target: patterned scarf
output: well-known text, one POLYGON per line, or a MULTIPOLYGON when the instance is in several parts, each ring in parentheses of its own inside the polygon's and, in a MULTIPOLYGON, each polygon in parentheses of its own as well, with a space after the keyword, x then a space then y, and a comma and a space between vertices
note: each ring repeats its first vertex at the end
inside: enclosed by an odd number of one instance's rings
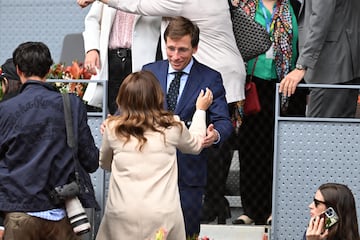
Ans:
MULTIPOLYGON (((289 0, 278 0, 275 8, 271 25, 273 29, 273 34, 272 38, 274 43, 274 53, 276 68, 277 75, 279 80, 283 79, 290 71, 291 66, 292 50, 293 31, 292 30, 292 19, 290 9, 290 4, 289 0)), ((254 19, 255 17, 256 8, 259 4, 258 5, 258 0, 240 0, 239 5, 246 13, 254 19)))

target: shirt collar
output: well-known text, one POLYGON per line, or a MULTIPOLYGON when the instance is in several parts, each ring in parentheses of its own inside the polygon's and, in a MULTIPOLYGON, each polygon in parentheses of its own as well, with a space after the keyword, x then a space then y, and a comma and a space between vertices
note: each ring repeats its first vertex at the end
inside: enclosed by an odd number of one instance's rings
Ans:
MULTIPOLYGON (((194 62, 193 58, 191 58, 191 60, 187 66, 181 71, 185 73, 188 75, 189 75, 191 68, 194 62)), ((173 73, 178 71, 176 70, 174 70, 171 65, 169 61, 168 74, 172 74, 173 73)))

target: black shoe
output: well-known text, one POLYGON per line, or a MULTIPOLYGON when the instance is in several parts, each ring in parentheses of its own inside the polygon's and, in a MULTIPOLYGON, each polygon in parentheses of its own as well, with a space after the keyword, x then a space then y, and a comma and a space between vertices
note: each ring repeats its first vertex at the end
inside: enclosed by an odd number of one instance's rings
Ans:
POLYGON ((232 221, 232 224, 236 225, 245 224, 245 221, 242 219, 236 219, 232 221))
POLYGON ((212 222, 217 218, 217 223, 220 224, 226 224, 226 219, 230 218, 231 217, 231 213, 229 203, 225 197, 224 200, 219 204, 220 203, 215 204, 215 203, 210 204, 209 202, 204 202, 202 213, 201 223, 205 223, 206 224, 212 222))
POLYGON ((217 219, 218 217, 217 221, 218 219, 218 224, 226 224, 226 219, 231 218, 231 211, 229 206, 225 206, 222 210, 223 211, 219 211, 218 214, 217 219))
POLYGON ((272 223, 272 215, 270 215, 266 221, 266 225, 271 225, 272 223))
POLYGON ((206 202, 204 202, 202 209, 201 223, 206 224, 207 224, 214 221, 216 219, 217 215, 214 207, 212 207, 213 205, 206 202))
POLYGON ((250 225, 254 223, 254 220, 250 218, 246 215, 242 215, 236 219, 231 222, 236 225, 239 224, 243 224, 250 225))

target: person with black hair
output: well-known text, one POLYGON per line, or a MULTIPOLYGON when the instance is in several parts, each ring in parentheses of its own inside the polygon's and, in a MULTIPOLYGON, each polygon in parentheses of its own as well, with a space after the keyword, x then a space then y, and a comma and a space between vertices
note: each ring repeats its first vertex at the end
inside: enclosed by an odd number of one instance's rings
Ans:
MULTIPOLYGON (((73 158, 73 149, 68 146, 62 95, 54 86, 46 82, 46 77, 53 62, 49 48, 42 42, 26 42, 19 45, 13 53, 13 61, 22 84, 19 94, 5 101, 0 102, 0 212, 4 217, 4 240, 14 239, 29 240, 45 239, 62 240, 77 240, 81 239, 75 233, 66 214, 64 202, 56 203, 51 199, 51 192, 57 187, 67 184, 73 178, 75 166, 73 158)), ((95 172, 99 165, 99 153, 88 125, 86 108, 81 99, 71 93, 69 97, 72 111, 72 116, 74 135, 77 141, 76 146, 79 164, 85 172, 95 172)), ((79 196, 84 208, 98 207, 90 178, 86 185, 88 192, 85 199, 79 196)))
POLYGON ((1 100, 5 100, 10 98, 18 94, 20 89, 21 85, 20 79, 16 71, 16 68, 11 57, 5 61, 5 62, 1 67, 1 71, 0 78, 1 80, 2 98, 1 100))
POLYGON ((305 234, 304 235, 303 240, 324 240, 322 239, 331 240, 360 240, 358 225, 355 202, 354 196, 347 185, 336 183, 325 183, 320 186, 316 192, 313 201, 309 206, 311 218, 305 234))

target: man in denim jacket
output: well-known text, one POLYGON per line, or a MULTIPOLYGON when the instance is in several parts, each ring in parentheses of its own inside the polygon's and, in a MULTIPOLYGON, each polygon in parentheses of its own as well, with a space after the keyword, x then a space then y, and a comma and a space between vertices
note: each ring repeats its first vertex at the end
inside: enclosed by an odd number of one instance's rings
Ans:
MULTIPOLYGON (((74 170, 73 150, 67 144, 66 130, 62 98, 61 94, 49 84, 45 83, 46 76, 53 62, 48 48, 45 44, 38 42, 27 42, 19 45, 13 53, 13 59, 19 76, 23 85, 18 95, 6 101, 0 103, 0 209, 4 216, 5 234, 3 239, 20 239, 24 240, 41 239, 80 239, 74 232, 66 215, 64 204, 55 204, 50 200, 49 192, 56 187, 66 184, 71 180, 74 170)), ((74 95, 70 95, 74 133, 76 141, 81 175, 89 176, 86 172, 94 172, 98 167, 99 153, 87 122, 86 108, 80 99, 74 95)), ((91 182, 87 181, 87 202, 83 201, 83 207, 97 207, 91 182)))

